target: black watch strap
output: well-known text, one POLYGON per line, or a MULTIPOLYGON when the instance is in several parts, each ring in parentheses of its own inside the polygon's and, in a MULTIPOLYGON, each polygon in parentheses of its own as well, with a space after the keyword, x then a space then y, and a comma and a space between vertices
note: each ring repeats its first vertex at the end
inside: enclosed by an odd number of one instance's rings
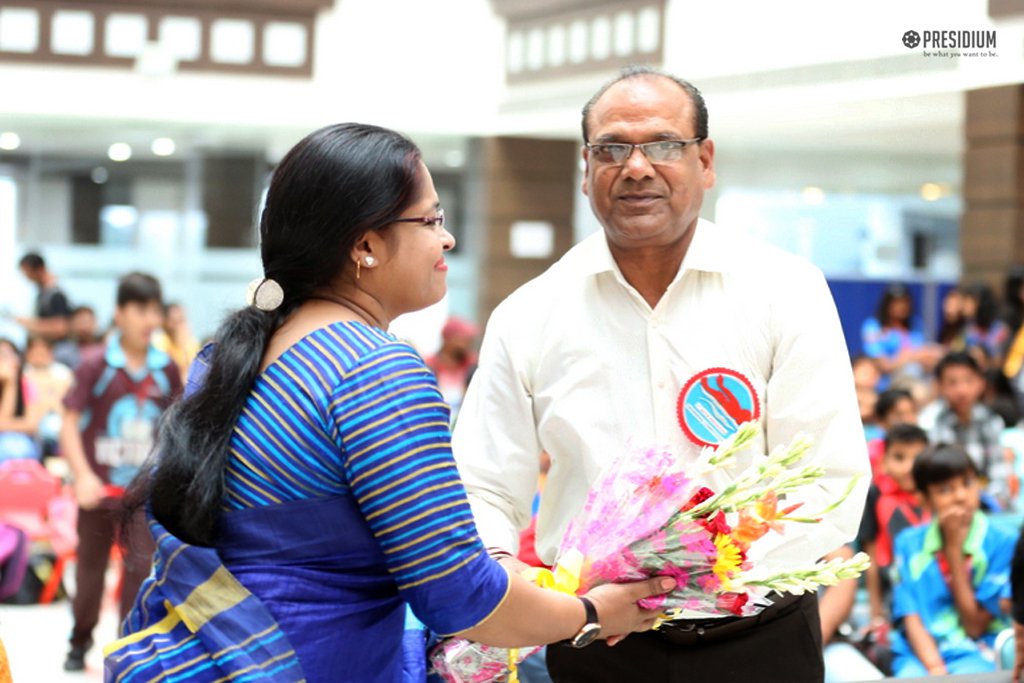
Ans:
POLYGON ((580 648, 587 646, 599 637, 601 633, 601 627, 598 621, 598 616, 596 608, 592 602, 587 598, 583 597, 578 597, 585 609, 586 622, 573 638, 571 639, 570 643, 573 647, 580 648))
POLYGON ((583 603, 585 610, 586 624, 594 624, 598 623, 598 616, 596 608, 592 602, 592 601, 585 597, 578 596, 578 599, 583 603))

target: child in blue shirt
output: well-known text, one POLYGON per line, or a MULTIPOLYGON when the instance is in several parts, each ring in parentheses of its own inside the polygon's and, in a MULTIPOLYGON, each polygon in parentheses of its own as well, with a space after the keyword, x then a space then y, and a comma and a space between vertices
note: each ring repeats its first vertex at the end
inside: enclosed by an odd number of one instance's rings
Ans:
POLYGON ((893 673, 898 677, 987 672, 996 670, 991 647, 997 633, 1010 625, 1004 614, 1009 610, 1009 573, 1015 538, 1009 531, 995 525, 979 510, 980 489, 977 470, 970 456, 958 446, 939 443, 917 457, 912 468, 914 483, 932 514, 932 523, 907 529, 898 535, 894 549, 895 568, 892 617, 898 629, 893 638, 893 673))

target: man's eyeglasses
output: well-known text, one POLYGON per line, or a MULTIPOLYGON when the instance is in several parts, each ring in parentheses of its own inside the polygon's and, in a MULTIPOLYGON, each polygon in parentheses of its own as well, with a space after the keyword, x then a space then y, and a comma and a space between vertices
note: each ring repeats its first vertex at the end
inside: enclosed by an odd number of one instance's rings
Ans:
POLYGON ((444 228, 445 224, 445 213, 443 208, 439 208, 437 214, 433 216, 421 217, 401 218, 395 219, 391 222, 399 222, 418 223, 426 226, 444 228))
POLYGON ((590 143, 586 144, 592 159, 596 162, 604 164, 623 164, 632 155, 634 148, 639 148, 650 163, 669 163, 677 161, 682 158, 685 148, 689 145, 703 141, 705 137, 697 137, 692 139, 682 140, 672 140, 656 141, 638 144, 620 143, 590 143))

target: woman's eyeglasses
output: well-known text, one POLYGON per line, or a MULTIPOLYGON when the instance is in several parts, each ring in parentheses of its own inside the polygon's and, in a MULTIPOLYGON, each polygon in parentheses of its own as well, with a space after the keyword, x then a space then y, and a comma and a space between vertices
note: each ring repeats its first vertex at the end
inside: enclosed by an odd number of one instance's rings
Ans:
POLYGON ((426 226, 444 228, 445 224, 445 213, 443 208, 439 208, 437 214, 433 216, 421 217, 401 218, 395 219, 391 222, 399 222, 418 223, 426 226))

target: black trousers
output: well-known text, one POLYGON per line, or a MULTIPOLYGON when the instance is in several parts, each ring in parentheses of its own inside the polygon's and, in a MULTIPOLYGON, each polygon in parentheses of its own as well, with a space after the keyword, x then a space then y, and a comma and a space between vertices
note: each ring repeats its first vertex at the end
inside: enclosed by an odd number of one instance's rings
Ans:
POLYGON ((614 647, 608 647, 602 640, 582 649, 576 649, 564 643, 549 646, 547 652, 548 668, 554 683, 628 683, 634 681, 649 683, 667 683, 701 681, 732 681, 774 683, 821 683, 824 677, 820 624, 816 594, 808 593, 757 622, 753 627, 718 638, 713 635, 714 627, 708 629, 709 638, 699 638, 690 644, 681 644, 656 631, 633 634, 614 647))
MULTIPOLYGON (((77 529, 79 538, 76 562, 76 590, 72 605, 74 624, 70 640, 72 646, 87 648, 91 645, 93 631, 99 619, 105 585, 105 577, 112 547, 117 538, 119 511, 107 509, 82 510, 78 511, 77 529)), ((144 515, 141 511, 133 518, 129 544, 123 548, 123 579, 121 585, 119 619, 123 621, 133 604, 140 585, 147 576, 150 570, 155 544, 149 531, 144 515)), ((104 642, 110 638, 105 635, 104 642)))

